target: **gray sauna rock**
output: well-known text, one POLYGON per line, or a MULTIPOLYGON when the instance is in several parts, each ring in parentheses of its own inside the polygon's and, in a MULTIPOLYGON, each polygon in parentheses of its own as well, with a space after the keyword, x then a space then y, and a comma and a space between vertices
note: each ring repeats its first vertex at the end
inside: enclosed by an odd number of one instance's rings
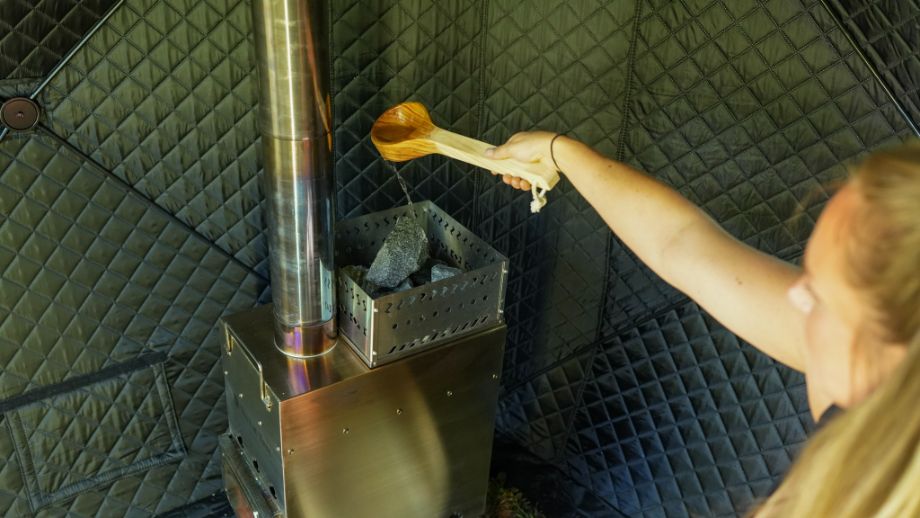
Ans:
POLYGON ((379 286, 391 289, 395 288, 424 265, 429 256, 428 247, 428 240, 424 230, 413 217, 401 217, 397 221, 393 229, 387 237, 369 269, 366 276, 367 280, 379 286))
POLYGON ((401 292, 410 290, 415 287, 410 279, 406 279, 392 290, 395 292, 401 292))
POLYGON ((435 264, 431 269, 431 282, 437 282, 454 276, 463 273, 461 269, 441 264, 435 264))

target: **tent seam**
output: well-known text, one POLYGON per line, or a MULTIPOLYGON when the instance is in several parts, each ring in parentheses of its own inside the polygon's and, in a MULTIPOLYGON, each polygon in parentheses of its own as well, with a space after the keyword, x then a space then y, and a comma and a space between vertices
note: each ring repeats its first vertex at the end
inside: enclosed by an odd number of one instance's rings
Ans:
POLYGON ((44 79, 28 97, 34 101, 44 89, 64 68, 71 60, 108 21, 112 16, 125 2, 125 0, 118 0, 84 35, 77 43, 48 74, 44 79))
POLYGON ((897 98, 891 88, 881 75, 877 68, 857 42, 852 34, 827 0, 819 0, 819 1, 833 21, 838 29, 850 45, 853 51, 867 69, 872 77, 877 82, 888 99, 904 120, 915 136, 920 137, 920 129, 901 102, 897 98))
MULTIPOLYGON (((643 1, 637 0, 630 45, 627 56, 626 85, 623 108, 623 123, 620 129, 620 134, 615 159, 619 161, 624 161, 626 142, 629 133, 630 119, 629 112, 633 97, 633 88, 635 80, 634 73, 639 31, 642 13, 643 1)), ((605 251, 606 262, 602 284, 602 299, 599 305, 595 335, 595 343, 603 342, 605 323, 605 316, 607 312, 608 298, 607 293, 611 289, 610 260, 615 236, 611 230, 607 236, 605 251)))
MULTIPOLYGON (((479 45, 478 53, 479 63, 479 75, 478 96, 476 112, 476 136, 481 141, 484 133, 484 107, 486 95, 486 50, 488 26, 488 5, 486 0, 480 0, 480 16, 479 45)), ((480 221, 481 202, 480 198, 483 193, 483 187, 482 175, 473 174, 473 191, 471 217, 471 223, 480 221)))
POLYGON ((248 265, 227 250, 195 228, 149 198, 132 185, 128 183, 79 149, 70 142, 42 124, 38 124, 39 133, 45 135, 87 164, 89 168, 99 173, 104 177, 115 182, 129 193, 138 197, 151 208, 165 216, 170 221, 184 229, 207 245, 210 249, 214 250, 230 262, 240 267, 248 274, 253 275, 261 281, 269 282, 268 278, 259 272, 253 267, 248 265))

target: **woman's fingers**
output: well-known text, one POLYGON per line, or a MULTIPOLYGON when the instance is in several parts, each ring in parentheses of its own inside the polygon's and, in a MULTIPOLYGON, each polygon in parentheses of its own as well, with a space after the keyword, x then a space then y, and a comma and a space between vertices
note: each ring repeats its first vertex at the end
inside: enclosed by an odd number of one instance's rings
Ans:
POLYGON ((502 175, 502 181, 506 184, 510 185, 516 189, 525 190, 531 190, 531 184, 527 181, 520 178, 508 175, 502 175))
POLYGON ((531 184, 527 181, 523 179, 515 177, 512 177, 511 184, 514 188, 522 190, 530 190, 531 184))

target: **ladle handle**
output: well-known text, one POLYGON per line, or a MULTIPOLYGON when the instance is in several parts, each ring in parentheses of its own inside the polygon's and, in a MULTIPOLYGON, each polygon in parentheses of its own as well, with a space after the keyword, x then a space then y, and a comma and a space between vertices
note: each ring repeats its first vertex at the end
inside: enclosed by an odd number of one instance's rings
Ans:
POLYGON ((505 159, 494 159, 484 156, 485 151, 495 146, 471 138, 436 127, 426 139, 435 144, 438 153, 500 174, 513 176, 528 181, 532 186, 532 194, 534 198, 531 204, 531 212, 538 212, 546 203, 545 193, 553 188, 559 180, 559 175, 554 169, 538 162, 528 163, 509 158, 505 159))

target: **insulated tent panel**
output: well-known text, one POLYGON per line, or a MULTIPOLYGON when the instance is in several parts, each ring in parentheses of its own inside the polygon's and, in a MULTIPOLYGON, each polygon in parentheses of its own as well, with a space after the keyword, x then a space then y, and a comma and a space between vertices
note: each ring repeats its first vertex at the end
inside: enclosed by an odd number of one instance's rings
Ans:
MULTIPOLYGON (((44 111, 38 131, 0 136, 0 515, 11 516, 205 515, 222 512, 217 437, 226 427, 217 319, 270 300, 258 137, 256 77, 249 2, 206 0, 12 1, 0 13, 0 98, 33 95, 44 111)), ((784 260, 799 261, 811 227, 851 160, 916 135, 920 73, 916 2, 839 0, 383 1, 335 0, 330 11, 338 218, 354 216, 404 203, 400 188, 369 142, 370 125, 382 110, 405 99, 423 101, 441 127, 498 144, 519 130, 542 129, 566 133, 664 180, 701 206, 733 235, 784 260)), ((497 432, 559 471, 581 516, 729 516, 743 513, 779 481, 812 428, 801 376, 767 359, 653 274, 617 239, 567 180, 560 183, 539 215, 528 214, 529 197, 464 164, 431 155, 399 166, 415 199, 431 199, 511 259, 506 311, 509 327, 497 432)))

